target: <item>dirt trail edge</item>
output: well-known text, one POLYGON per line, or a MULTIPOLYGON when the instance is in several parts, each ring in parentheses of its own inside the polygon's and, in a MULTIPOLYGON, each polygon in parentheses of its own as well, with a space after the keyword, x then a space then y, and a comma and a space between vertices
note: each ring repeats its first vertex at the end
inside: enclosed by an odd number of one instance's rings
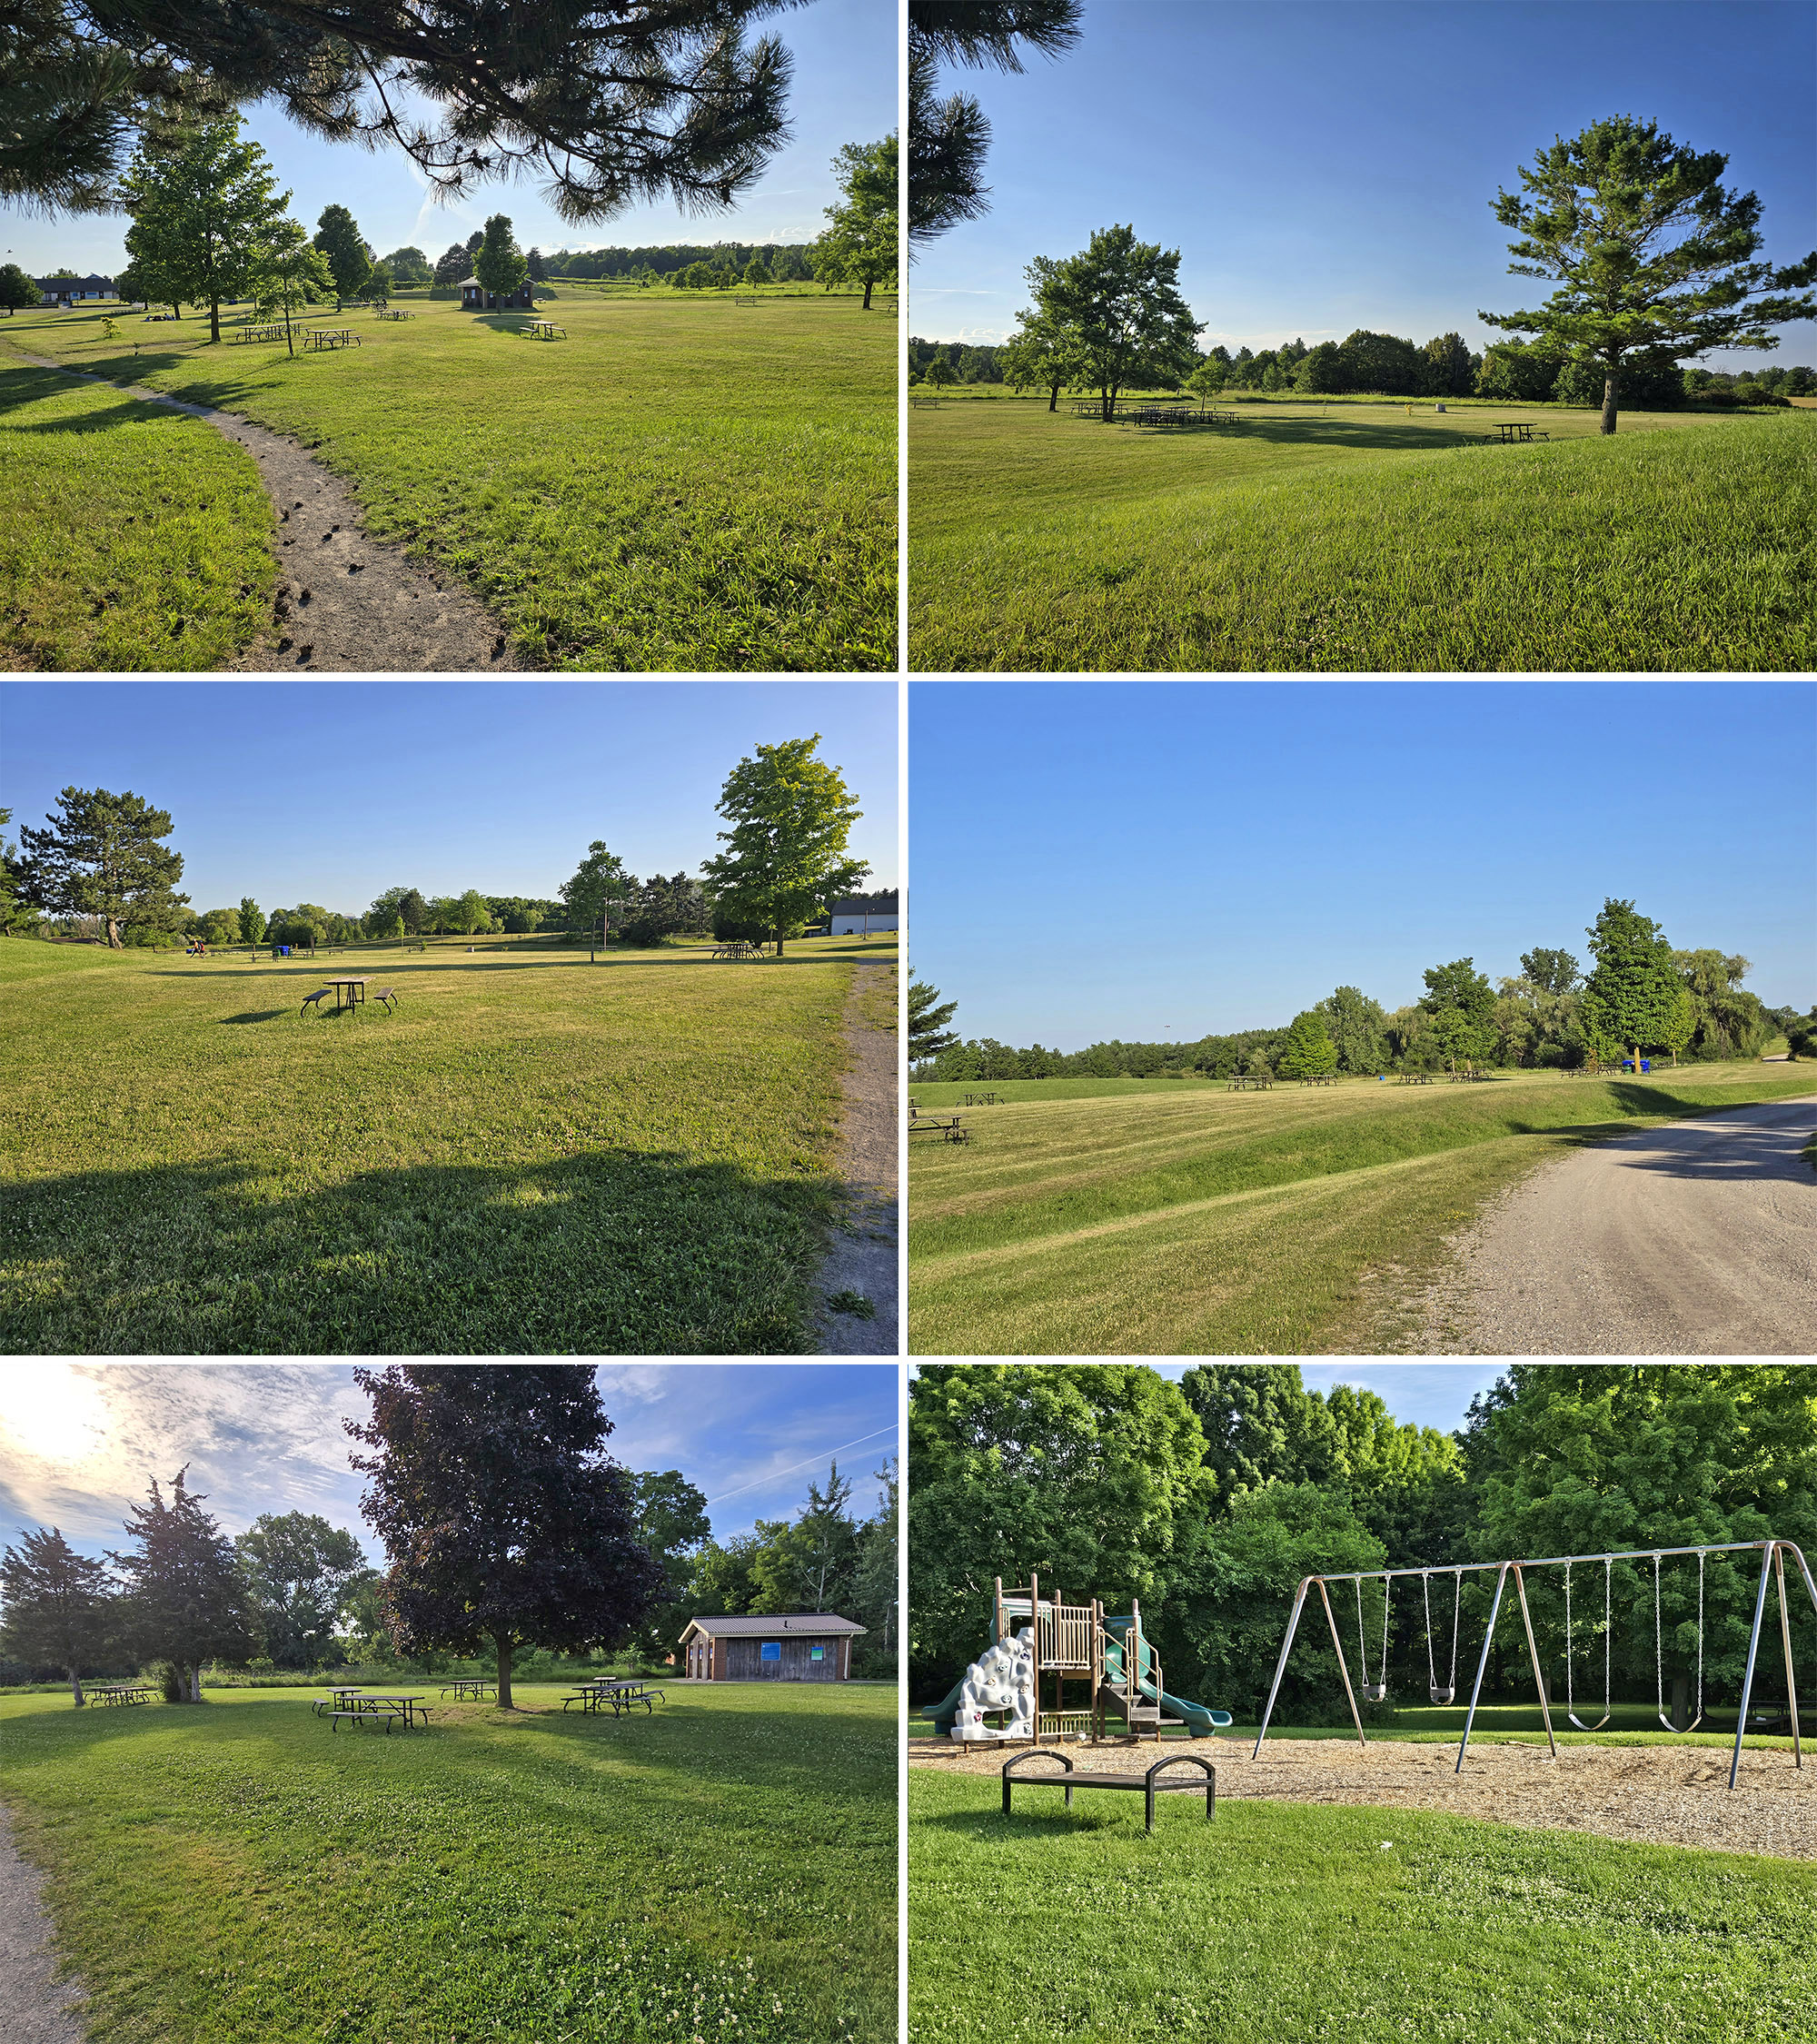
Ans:
POLYGON ((8 1815, 0 1806, 0 2033, 12 2044, 84 2044, 85 2028, 65 2006, 79 1996, 70 1983, 58 1981, 56 1959, 49 1948, 51 1924, 40 1900, 44 1877, 14 1849, 8 1815))
POLYGON ((899 1350, 898 1207, 899 1167, 898 1036, 870 1021, 866 1007, 879 999, 894 1004, 894 967, 880 964, 859 964, 853 974, 843 1018, 844 1038, 852 1061, 842 1080, 844 1096, 836 1156, 837 1167, 847 1186, 847 1203, 829 1253, 815 1281, 814 1331, 820 1354, 896 1355, 899 1350), (873 1302, 874 1319, 832 1311, 826 1301, 842 1292, 857 1292, 873 1302))
POLYGON ((1802 1153, 1817 1126, 1817 1096, 1736 1106, 1616 1137, 1546 1164, 1493 1201, 1474 1225, 1454 1238, 1455 1260, 1410 1303, 1416 1328, 1392 1344, 1395 1353, 1516 1354, 1807 1354, 1817 1319, 1817 1173, 1802 1153))
POLYGON ((194 415, 250 451, 278 515, 275 554, 279 570, 274 626, 223 671, 505 671, 515 668, 503 626, 474 596, 366 531, 360 507, 347 486, 294 441, 228 412, 83 372, 15 350, 17 359, 194 415))

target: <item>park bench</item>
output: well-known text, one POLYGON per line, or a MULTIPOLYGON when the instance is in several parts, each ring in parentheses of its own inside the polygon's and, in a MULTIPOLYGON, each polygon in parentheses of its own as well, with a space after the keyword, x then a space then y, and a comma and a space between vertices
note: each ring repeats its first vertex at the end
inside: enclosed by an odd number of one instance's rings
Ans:
POLYGON ((1145 1794, 1145 1830, 1152 1833, 1157 1793, 1205 1791, 1206 1821, 1215 1819, 1216 1770, 1213 1763, 1196 1754, 1173 1754, 1155 1762, 1141 1774, 1078 1770, 1069 1757, 1049 1749, 1037 1749, 1012 1755, 1001 1769, 1003 1815, 1010 1815, 1012 1786, 1061 1787, 1069 1810, 1076 1788, 1093 1788, 1145 1794), (1057 1761, 1063 1772, 1041 1775, 1021 1774, 1015 1771, 1026 1763, 1039 1760, 1057 1761), (1202 1771, 1202 1778, 1160 1779, 1165 1770, 1189 1764, 1202 1771))
POLYGON ((305 1016, 313 1006, 319 1015, 321 1011, 319 1005, 327 996, 332 989, 323 987, 304 998, 300 1008, 300 1016, 305 1016))
POLYGON ((398 994, 394 989, 385 988, 372 995, 371 998, 384 1007, 388 1015, 394 1014, 398 1002, 398 994))

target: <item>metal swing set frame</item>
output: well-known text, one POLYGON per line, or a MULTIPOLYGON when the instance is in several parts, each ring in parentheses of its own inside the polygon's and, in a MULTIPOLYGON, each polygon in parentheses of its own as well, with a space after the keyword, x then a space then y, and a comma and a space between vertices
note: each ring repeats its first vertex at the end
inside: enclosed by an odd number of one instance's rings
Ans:
POLYGON ((1697 1712, 1689 1729, 1703 1718, 1703 1571, 1708 1555, 1759 1552, 1762 1557, 1728 1785, 1736 1786, 1770 1581, 1776 1584, 1794 1764, 1802 1769, 1802 1747, 1785 1578, 1785 1559, 1790 1556, 1817 1613, 1817 1580, 1797 1544, 1776 1537, 1757 1541, 1521 1559, 1470 1564, 1433 1565, 1307 1576, 1298 1585, 1252 1757, 1259 1756, 1307 1595, 1315 1587, 1326 1613, 1359 1743, 1367 1744, 1326 1584, 1351 1582, 1355 1585, 1365 1697, 1377 1702, 1385 1696, 1389 1601, 1395 1578, 1419 1577, 1426 1604, 1426 1640, 1433 1701, 1449 1702, 1455 1693, 1458 1614, 1463 1574, 1494 1572, 1497 1579, 1455 1770, 1461 1772, 1489 1661, 1494 1630, 1508 1579, 1514 1578, 1551 1758, 1557 1758, 1548 1692, 1526 1594, 1524 1571, 1561 1565, 1566 1570, 1567 1628, 1565 1641, 1567 1716, 1583 1730, 1599 1730, 1610 1715, 1608 1645, 1611 1569, 1615 1562, 1653 1563, 1654 1580, 1656 1671, 1661 1722, 1676 1730, 1664 1716, 1659 1564, 1663 1559, 1693 1554, 1699 1558, 1697 1712), (1605 1568, 1604 1685, 1604 1715, 1594 1726, 1583 1726, 1575 1714, 1572 1686, 1569 1621, 1569 1571, 1573 1565, 1601 1563, 1605 1568), (1428 1580, 1435 1574, 1454 1577, 1452 1688, 1440 1685, 1433 1664, 1428 1580), (1362 1584, 1380 1580, 1384 1589, 1384 1653, 1378 1683, 1368 1683, 1362 1622, 1362 1584))

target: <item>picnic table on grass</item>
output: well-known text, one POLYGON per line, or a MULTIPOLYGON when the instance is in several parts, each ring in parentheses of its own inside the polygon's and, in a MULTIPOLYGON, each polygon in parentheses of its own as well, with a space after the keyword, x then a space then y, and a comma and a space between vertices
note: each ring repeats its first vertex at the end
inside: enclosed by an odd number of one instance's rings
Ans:
POLYGON ((1432 1083, 1431 1075, 1426 1073, 1405 1073, 1397 1076, 1395 1083, 1403 1085, 1426 1085, 1432 1083))
POLYGON ((1528 422, 1502 422, 1493 423, 1502 444, 1530 442, 1535 439, 1545 440, 1549 437, 1544 430, 1536 429, 1528 422))
POLYGON ((1276 1080, 1269 1075, 1240 1074, 1232 1076, 1227 1085, 1227 1090, 1272 1089, 1276 1080))
POLYGON ((965 1095, 964 1105, 968 1106, 978 1105, 998 1104, 1000 1096, 995 1091, 976 1092, 968 1092, 965 1095))
POLYGON ((536 319, 527 322, 522 331, 540 339, 551 340, 560 337, 565 338, 565 329, 557 322, 550 320, 536 319))
POLYGON ((1303 1086, 1324 1086, 1335 1085, 1336 1081, 1336 1074, 1316 1074, 1303 1077, 1301 1083, 1303 1086))
POLYGON ((375 312, 375 316, 382 320, 401 321, 414 316, 412 313, 403 310, 381 307, 375 312))
POLYGON ((948 1142, 963 1144, 970 1141, 970 1135, 958 1114, 942 1115, 925 1112, 911 1106, 911 1116, 908 1131, 910 1136, 918 1133, 936 1134, 948 1142))
POLYGON ((441 1687, 440 1693, 445 1696, 452 1691, 457 1700, 484 1701, 487 1690, 496 1688, 495 1681, 484 1678, 456 1678, 441 1687))
POLYGON ((420 1717, 426 1727, 430 1710, 418 1692, 387 1694, 358 1689, 332 1690, 333 1707, 326 1712, 333 1731, 344 1721, 357 1729, 361 1724, 382 1725, 388 1734, 397 1723, 411 1730, 420 1717))
POLYGON ((642 1679, 601 1678, 581 1683, 563 1702, 564 1714, 571 1704, 580 1702, 584 1713, 610 1708, 615 1716, 625 1714, 640 1703, 652 1715, 655 1701, 666 1702, 665 1692, 650 1687, 642 1679))
POLYGON ((286 331, 282 322, 269 323, 248 324, 242 327, 234 337, 238 341, 267 342, 283 340, 286 331))
POLYGON ((136 1683, 118 1683, 91 1686, 84 1692, 90 1703, 103 1705, 134 1705, 150 1702, 158 1692, 154 1685, 136 1683))
POLYGON ((311 328, 304 331, 303 339, 305 349, 320 351, 361 344, 360 337, 350 329, 311 328))
POLYGON ((343 1007, 350 1009, 364 1002, 368 982, 364 977, 332 977, 327 983, 327 989, 335 995, 335 1011, 340 1012, 343 1007))

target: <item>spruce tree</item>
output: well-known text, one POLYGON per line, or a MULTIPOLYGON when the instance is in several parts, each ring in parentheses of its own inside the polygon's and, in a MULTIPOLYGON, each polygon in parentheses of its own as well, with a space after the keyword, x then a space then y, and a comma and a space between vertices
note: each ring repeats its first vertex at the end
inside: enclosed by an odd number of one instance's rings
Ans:
POLYGON ((147 1504, 132 1507, 126 1531, 138 1551, 110 1556, 126 1584, 121 1610, 125 1637, 140 1659, 165 1662, 173 1676, 166 1692, 172 1702, 199 1703, 201 1666, 211 1658, 247 1659, 257 1648, 256 1629, 232 1543, 221 1533, 217 1522, 202 1509, 204 1499, 187 1489, 185 1467, 174 1477, 167 1503, 155 1477, 151 1481, 147 1504))
POLYGON ((113 1586, 105 1563, 75 1553, 57 1528, 25 1533, 17 1549, 8 1545, 0 1555, 0 1593, 4 1593, 4 1613, 0 1613, 0 1633, 10 1654, 29 1664, 47 1664, 60 1668, 70 1683, 75 1708, 84 1707, 81 1671, 102 1658, 109 1641, 114 1613, 113 1586))
POLYGON ((1669 942, 1658 926, 1637 912, 1633 902, 1609 898, 1587 935, 1594 964, 1583 992, 1583 1015, 1594 1037, 1629 1050, 1638 1077, 1643 1049, 1672 1047, 1683 1020, 1680 997, 1684 988, 1669 942))

